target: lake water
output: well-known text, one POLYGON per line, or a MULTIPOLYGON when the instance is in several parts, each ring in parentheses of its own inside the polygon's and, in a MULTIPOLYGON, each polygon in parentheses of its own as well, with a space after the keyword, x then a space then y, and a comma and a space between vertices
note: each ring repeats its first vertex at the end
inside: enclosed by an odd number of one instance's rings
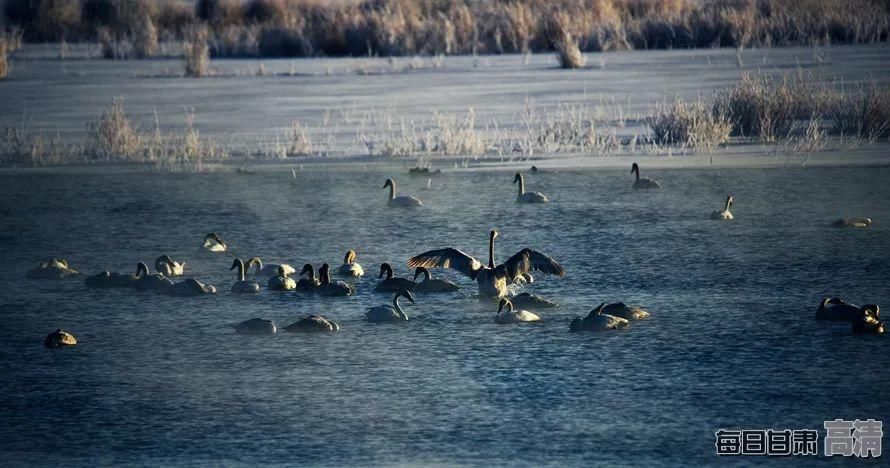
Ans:
POLYGON ((824 437, 823 420, 889 417, 886 365, 890 339, 852 336, 847 324, 815 322, 813 315, 821 296, 837 295, 856 303, 890 304, 890 186, 890 168, 660 169, 647 172, 666 186, 659 192, 632 191, 628 168, 528 174, 527 189, 545 192, 553 202, 542 206, 516 206, 511 171, 481 170, 442 175, 425 191, 426 179, 410 179, 400 171, 305 171, 292 180, 289 171, 187 175, 129 174, 0 174, 0 251, 7 265, 0 273, 0 456, 10 465, 411 465, 622 465, 655 466, 774 463, 810 466, 815 459, 721 458, 714 455, 714 432, 719 428, 815 428, 824 437), (406 259, 427 249, 454 246, 484 260, 490 228, 500 230, 495 256, 502 261, 525 246, 550 254, 565 266, 567 278, 539 276, 525 289, 561 303, 561 308, 540 311, 543 324, 495 325, 496 305, 477 300, 475 284, 449 270, 433 271, 464 286, 458 294, 417 294, 417 305, 406 305, 409 323, 374 325, 363 320, 366 308, 391 302, 391 295, 372 292, 380 262, 392 262, 399 276, 407 276, 406 259), (345 299, 266 291, 254 296, 229 294, 231 255, 198 252, 204 233, 216 230, 240 257, 259 255, 268 262, 340 264, 345 250, 354 248, 368 275, 357 282, 358 294, 345 299), (131 290, 87 290, 81 280, 31 281, 23 274, 45 256, 62 256, 82 272, 127 271, 164 253, 187 262, 187 273, 222 289, 215 297, 175 298, 131 290), (568 322, 604 301, 644 305, 653 315, 622 332, 569 334, 568 322), (270 318, 281 327, 312 312, 340 321, 341 333, 316 335, 282 333, 258 337, 236 335, 226 324, 254 317, 270 318), (418 210, 386 209, 383 180, 395 174, 401 188, 425 201, 418 210), (72 349, 46 350, 40 343, 57 326, 73 332, 80 343, 72 349), (872 216, 876 224, 865 230, 836 230, 826 225, 840 216, 872 216), (709 221, 727 193, 735 194, 734 223, 709 221))

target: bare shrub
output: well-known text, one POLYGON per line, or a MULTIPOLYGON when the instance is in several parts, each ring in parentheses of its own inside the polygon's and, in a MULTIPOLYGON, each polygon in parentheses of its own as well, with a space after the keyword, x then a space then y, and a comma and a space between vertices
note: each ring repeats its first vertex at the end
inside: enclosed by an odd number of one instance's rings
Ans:
POLYGON ((9 52, 8 41, 5 35, 0 35, 0 79, 4 79, 8 76, 9 72, 9 63, 8 58, 9 52))
POLYGON ((185 75, 191 77, 201 77, 206 75, 209 61, 209 50, 207 42, 207 32, 205 28, 201 27, 194 27, 191 31, 187 42, 184 47, 185 61, 185 75))
POLYGON ((567 33, 563 33, 560 39, 555 42, 554 46, 557 50, 557 58, 561 68, 568 69, 580 68, 584 66, 587 61, 581 52, 576 41, 567 33))
POLYGON ((132 161, 141 157, 141 138, 137 130, 131 123, 125 111, 122 98, 115 98, 110 106, 102 111, 95 119, 87 125, 87 141, 85 147, 89 156, 96 160, 108 161, 117 160, 132 161))
POLYGON ((286 152, 286 156, 290 157, 295 156, 304 156, 312 154, 312 144, 308 134, 305 129, 301 126, 299 121, 294 120, 291 125, 291 130, 289 136, 289 140, 286 152))
POLYGON ((149 58, 153 56, 157 53, 158 45, 158 37, 157 30, 151 17, 147 14, 140 17, 133 33, 133 41, 136 58, 149 58))
POLYGON ((832 128, 833 132, 848 136, 852 136, 872 141, 890 134, 890 90, 886 85, 882 88, 873 83, 850 91, 836 98, 828 113, 827 117, 832 121, 832 128))
POLYGON ((723 115, 715 112, 701 100, 686 103, 678 99, 672 106, 656 106, 653 114, 646 117, 645 122, 651 128, 655 142, 659 144, 679 144, 697 149, 711 150, 729 140, 731 125, 723 115))

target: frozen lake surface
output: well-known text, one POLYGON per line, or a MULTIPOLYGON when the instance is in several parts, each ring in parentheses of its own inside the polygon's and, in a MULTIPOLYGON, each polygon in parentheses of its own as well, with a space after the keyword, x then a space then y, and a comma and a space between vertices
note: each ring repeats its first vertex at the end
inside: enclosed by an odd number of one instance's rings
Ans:
POLYGON ((666 188, 655 192, 633 191, 627 169, 529 174, 528 189, 545 192, 553 202, 543 206, 516 206, 512 172, 482 170, 442 175, 425 191, 426 179, 411 180, 399 171, 305 171, 292 180, 288 171, 253 174, 218 173, 186 176, 149 174, 0 174, 0 252, 7 263, 0 273, 0 408, 0 454, 8 465, 378 465, 420 465, 691 466, 732 462, 812 466, 812 458, 727 460, 714 456, 714 432, 719 428, 814 428, 824 435, 823 420, 887 417, 889 377, 882 370, 890 347, 887 338, 852 336, 847 324, 817 322, 812 318, 821 296, 838 295, 856 303, 890 304, 889 168, 650 169, 666 188), (495 255, 501 261, 525 246, 553 255, 568 271, 565 279, 541 276, 525 289, 561 303, 559 308, 539 311, 544 323, 514 326, 493 324, 496 306, 475 297, 475 284, 447 270, 435 272, 464 286, 457 294, 417 294, 417 304, 405 306, 411 321, 392 325, 366 323, 363 313, 369 307, 390 302, 391 295, 372 292, 379 263, 389 260, 404 277, 408 257, 432 248, 455 246, 483 259, 491 227, 501 231, 495 255), (349 298, 324 298, 267 291, 249 297, 229 293, 231 256, 197 252, 204 232, 218 231, 238 255, 297 265, 339 261, 351 247, 369 275, 355 283, 359 293, 349 298), (220 295, 180 299, 132 290, 87 290, 81 280, 25 281, 23 273, 46 255, 64 256, 81 272, 131 271, 138 260, 150 262, 163 252, 187 262, 187 274, 221 287, 220 295), (568 322, 605 300, 643 304, 653 316, 620 333, 569 334, 568 322), (340 321, 342 332, 326 335, 279 334, 261 337, 238 336, 226 324, 257 316, 272 319, 282 326, 313 312, 340 321), (402 189, 423 199, 425 207, 410 211, 386 209, 382 184, 386 176, 398 176, 402 189), (43 350, 40 340, 58 326, 75 333, 80 343, 72 349, 43 350), (839 216, 871 216, 877 221, 869 230, 838 230, 826 226, 839 216), (734 223, 709 221, 727 193, 735 193, 734 223))

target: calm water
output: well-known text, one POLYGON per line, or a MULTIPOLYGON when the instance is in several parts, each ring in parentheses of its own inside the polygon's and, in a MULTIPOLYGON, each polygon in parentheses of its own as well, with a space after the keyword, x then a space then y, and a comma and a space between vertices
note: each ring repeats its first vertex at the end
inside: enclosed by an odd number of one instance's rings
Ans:
POLYGON ((890 169, 650 170, 667 188, 651 193, 632 192, 627 169, 528 175, 528 189, 544 191, 554 202, 545 206, 516 206, 511 172, 471 172, 437 178, 429 192, 402 174, 400 188, 423 199, 425 207, 412 211, 385 209, 384 172, 287 174, 131 175, 0 175, 0 251, 8 264, 0 273, 0 408, 0 452, 6 464, 144 465, 259 464, 366 465, 390 464, 675 465, 750 463, 812 464, 813 458, 724 460, 713 455, 716 428, 817 428, 827 419, 890 418, 886 365, 890 339, 851 336, 848 325, 815 322, 811 317, 821 296, 831 294, 859 303, 890 304, 890 186, 890 169), (541 277, 526 289, 562 303, 559 309, 542 311, 543 324, 524 326, 494 325, 495 306, 475 299, 475 284, 449 271, 436 272, 465 286, 459 294, 419 295, 406 324, 382 325, 363 322, 365 308, 390 302, 391 296, 373 292, 373 278, 359 280, 356 297, 320 298, 266 291, 256 297, 229 294, 231 257, 197 252, 204 232, 218 231, 239 256, 261 255, 267 262, 338 264, 349 247, 369 274, 387 260, 405 277, 407 258, 424 250, 452 245, 484 259, 489 228, 501 231, 495 254, 501 261, 527 245, 556 257, 569 272, 565 279, 541 277), (81 272, 132 271, 137 260, 151 262, 162 252, 187 261, 188 274, 221 287, 221 295, 198 298, 174 298, 127 290, 85 290, 81 280, 55 282, 23 280, 24 272, 44 256, 64 256, 81 272), (605 300, 643 304, 653 315, 622 333, 568 334, 569 320, 605 300), (234 334, 225 324, 259 316, 284 325, 313 312, 341 321, 339 334, 248 337, 234 334), (43 350, 42 337, 59 326, 73 332, 81 343, 73 349, 43 350), (836 230, 825 226, 836 217, 873 216, 876 225, 866 230, 836 230), (707 219, 729 191, 736 195, 735 222, 722 224, 707 219))

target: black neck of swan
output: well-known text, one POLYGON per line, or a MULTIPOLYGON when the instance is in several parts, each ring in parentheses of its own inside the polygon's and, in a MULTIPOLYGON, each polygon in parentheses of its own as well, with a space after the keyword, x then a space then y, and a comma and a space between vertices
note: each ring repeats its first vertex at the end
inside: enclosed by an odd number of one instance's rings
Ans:
POLYGON ((489 249, 489 259, 488 266, 491 270, 495 268, 493 256, 494 250, 494 243, 495 235, 493 231, 490 236, 489 249))
POLYGON ((518 183, 518 195, 520 196, 524 194, 524 179, 521 173, 517 173, 516 176, 518 183))
POLYGON ((393 200, 395 196, 395 182, 391 179, 387 182, 389 182, 389 190, 390 188, 389 195, 389 200, 393 200))

